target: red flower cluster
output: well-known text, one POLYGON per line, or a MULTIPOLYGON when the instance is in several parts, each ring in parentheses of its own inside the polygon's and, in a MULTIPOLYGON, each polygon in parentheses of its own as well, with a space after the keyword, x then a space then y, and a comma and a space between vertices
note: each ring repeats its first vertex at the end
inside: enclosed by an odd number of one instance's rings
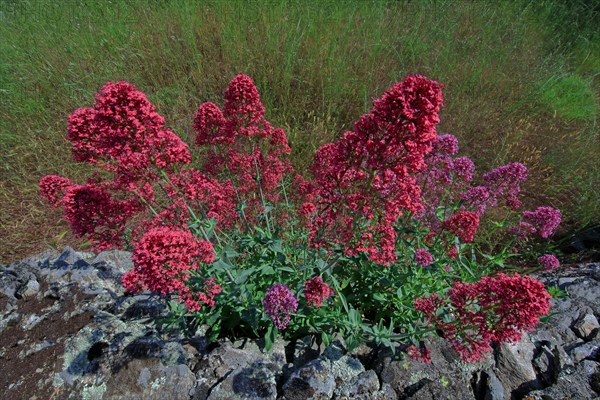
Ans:
POLYGON ((409 357, 415 360, 420 361, 427 363, 431 363, 432 362, 430 357, 431 353, 431 351, 425 347, 418 347, 414 345, 410 345, 412 346, 408 347, 407 352, 409 357))
POLYGON ((189 312, 195 312, 200 311, 203 307, 205 305, 209 307, 213 307, 215 303, 214 298, 216 295, 222 292, 222 288, 219 284, 215 283, 216 278, 212 277, 204 282, 204 289, 197 288, 193 291, 186 287, 185 292, 180 296, 189 312))
POLYGON ((474 236, 479 226, 479 216, 476 212, 462 211, 450 217, 442 222, 442 229, 446 230, 454 234, 462 241, 466 243, 474 241, 474 236))
POLYGON ((197 134, 196 144, 207 147, 208 158, 204 169, 208 175, 214 178, 224 176, 231 181, 237 195, 231 199, 246 203, 246 218, 263 212, 261 199, 258 194, 261 190, 266 202, 277 202, 279 198, 278 188, 285 173, 291 173, 293 169, 287 160, 279 159, 283 155, 289 154, 291 150, 284 131, 278 128, 273 128, 264 116, 264 107, 261 102, 259 93, 251 78, 245 75, 238 75, 230 83, 224 95, 225 103, 222 112, 216 104, 208 102, 201 104, 194 119, 194 128, 197 134))
POLYGON ((304 294, 307 301, 308 305, 312 307, 319 308, 323 305, 325 300, 329 297, 334 294, 334 291, 329 287, 327 283, 323 282, 322 277, 315 277, 308 280, 304 283, 304 294))
POLYGON ((185 283, 191 275, 190 271, 198 269, 199 263, 211 264, 214 260, 214 254, 211 243, 202 240, 198 240, 187 230, 168 227, 159 227, 148 230, 135 245, 132 257, 134 268, 123 276, 123 285, 130 291, 135 292, 141 289, 145 289, 165 295, 169 293, 177 293, 183 296, 188 296, 189 290, 185 283))
POLYGON ((355 124, 353 131, 346 132, 339 140, 321 147, 315 155, 312 171, 315 178, 315 204, 318 211, 309 224, 313 244, 319 246, 331 242, 343 242, 347 255, 353 255, 360 251, 366 252, 372 261, 386 265, 395 261, 395 233, 393 225, 404 210, 414 212, 421 208, 420 190, 414 174, 425 167, 424 157, 431 149, 436 137, 436 126, 439 121, 438 113, 442 105, 441 85, 422 76, 412 75, 388 89, 381 98, 374 100, 371 112, 362 116, 355 124))
POLYGON ((59 176, 53 175, 49 175, 44 177, 40 180, 39 186, 40 190, 40 196, 49 202, 52 206, 56 207, 60 206, 60 202, 64 194, 64 192, 68 187, 72 185, 71 181, 69 179, 59 176))
POLYGON ((86 236, 93 244, 96 251, 120 246, 124 244, 122 236, 125 228, 125 224, 130 217, 140 211, 144 207, 136 197, 123 201, 116 200, 106 188, 107 184, 101 185, 93 183, 89 183, 85 185, 72 185, 66 188, 64 196, 60 202, 63 209, 64 218, 68 221, 74 234, 79 237, 86 236))
POLYGON ((214 218, 218 223, 220 228, 232 227, 239 218, 235 209, 237 204, 235 200, 236 198, 235 191, 230 180, 220 183, 218 180, 210 178, 196 169, 190 168, 169 175, 169 184, 166 188, 169 196, 174 202, 181 203, 178 208, 185 208, 181 199, 189 200, 191 204, 199 207, 204 216, 209 219, 214 218))
POLYGON ((530 331, 538 324, 539 317, 548 313, 550 306, 550 297, 542 283, 527 276, 499 274, 495 277, 485 277, 475 283, 456 282, 448 293, 448 298, 444 300, 435 295, 415 300, 415 308, 424 313, 426 322, 435 325, 436 329, 441 330, 444 336, 465 361, 476 361, 484 357, 491 350, 490 343, 513 342, 521 339, 523 330, 530 331), (449 319, 445 319, 439 308, 444 308, 449 319))
POLYGON ((67 135, 73 146, 73 155, 75 160, 96 165, 101 168, 118 173, 116 179, 123 184, 138 180, 147 176, 153 166, 164 168, 180 163, 189 163, 191 159, 187 146, 176 134, 164 127, 164 118, 157 113, 154 106, 147 99, 144 94, 127 82, 109 82, 98 93, 93 108, 80 108, 69 116, 67 135))

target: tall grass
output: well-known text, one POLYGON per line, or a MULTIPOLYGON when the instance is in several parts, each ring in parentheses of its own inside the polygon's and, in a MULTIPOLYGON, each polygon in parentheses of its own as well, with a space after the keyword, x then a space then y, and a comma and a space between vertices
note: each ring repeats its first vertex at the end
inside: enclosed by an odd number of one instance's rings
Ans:
POLYGON ((200 101, 217 100, 231 78, 241 72, 253 77, 263 97, 269 120, 285 129, 293 146, 293 163, 300 171, 308 165, 316 148, 352 127, 353 121, 370 107, 371 99, 407 74, 420 73, 444 83, 446 104, 440 131, 453 133, 461 139, 465 153, 473 156, 483 169, 507 161, 524 161, 531 169, 532 179, 526 190, 528 204, 546 202, 564 210, 568 229, 600 222, 598 108, 599 35, 593 20, 599 13, 585 4, 554 0, 543 2, 471 2, 441 1, 402 2, 370 1, 155 1, 115 2, 107 10, 105 2, 0 2, 0 202, 0 260, 11 260, 42 248, 49 243, 79 243, 69 236, 56 237, 67 229, 57 213, 51 213, 37 197, 37 181, 45 174, 54 173, 82 179, 84 167, 71 162, 69 144, 63 139, 67 115, 78 107, 90 105, 97 90, 107 81, 128 80, 147 94, 171 127, 188 142, 192 143, 191 118, 200 101))

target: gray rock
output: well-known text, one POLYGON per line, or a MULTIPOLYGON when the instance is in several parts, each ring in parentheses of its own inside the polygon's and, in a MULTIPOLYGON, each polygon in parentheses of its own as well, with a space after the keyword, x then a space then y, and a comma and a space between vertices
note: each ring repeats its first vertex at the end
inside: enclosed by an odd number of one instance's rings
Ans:
POLYGON ((367 371, 364 371, 349 380, 344 382, 335 389, 336 398, 341 399, 348 399, 369 398, 376 392, 380 390, 380 383, 377 374, 372 369, 367 371))
POLYGON ((503 386, 507 394, 512 393, 513 396, 521 396, 531 390, 542 388, 542 383, 538 378, 532 362, 536 348, 529 337, 525 336, 523 341, 515 344, 503 344, 497 353, 496 360, 496 374, 503 386))
POLYGON ((564 371, 560 374, 556 383, 546 388, 528 393, 527 396, 534 399, 545 400, 580 399, 598 399, 598 393, 592 387, 592 382, 595 382, 594 378, 598 376, 598 363, 586 360, 577 365, 572 371, 564 371))
MULTIPOLYGON (((201 358, 194 367, 197 371, 197 382, 193 399, 207 399, 214 389, 221 381, 225 382, 218 390, 214 396, 221 396, 225 393, 229 393, 235 389, 243 393, 242 386, 256 380, 258 376, 273 376, 277 379, 282 373, 283 367, 286 363, 285 354, 285 343, 277 339, 269 353, 264 353, 256 341, 247 341, 238 345, 244 348, 236 348, 230 341, 224 341, 215 349, 201 358), (233 376, 226 383, 224 379, 231 375, 237 370, 235 381, 233 376), (271 372, 268 372, 263 368, 267 368, 271 372)), ((270 387, 270 383, 261 389, 259 393, 267 393, 266 386, 270 387)))
POLYGON ((596 317, 592 314, 588 313, 576 322, 573 327, 574 332, 581 338, 586 341, 591 339, 593 335, 597 332, 600 326, 596 317))
POLYGON ((504 387, 500 381, 495 374, 493 369, 486 374, 485 380, 486 379, 485 383, 486 387, 485 391, 484 400, 503 400, 507 397, 505 392, 504 387))
POLYGON ((593 341, 583 344, 572 349, 570 353, 574 361, 578 363, 586 359, 590 359, 593 360, 598 361, 599 352, 600 348, 600 340, 593 340, 593 341))
POLYGON ((56 259, 51 262, 50 268, 56 268, 60 269, 65 268, 83 268, 89 266, 88 262, 70 247, 67 247, 56 259))
POLYGON ((333 395, 336 385, 335 379, 331 369, 331 363, 326 360, 317 359, 310 362, 293 373, 287 382, 283 385, 283 399, 290 400, 297 400, 312 399, 316 400, 327 399, 331 399, 333 395))
POLYGON ((17 290, 16 295, 15 297, 20 298, 26 298, 36 296, 40 289, 40 285, 37 279, 33 278, 28 280, 26 284, 22 286, 17 290))
POLYGON ((127 400, 132 399, 147 400, 161 400, 165 399, 188 400, 195 384, 195 376, 186 365, 180 365, 165 367, 156 360, 152 359, 134 359, 124 368, 111 375, 103 385, 105 387, 102 399, 127 400))
POLYGON ((277 398, 277 384, 276 380, 277 374, 277 368, 273 368, 273 364, 268 365, 257 363, 247 367, 238 367, 226 376, 224 380, 217 384, 210 393, 207 400, 237 400, 248 399, 265 400, 277 398))

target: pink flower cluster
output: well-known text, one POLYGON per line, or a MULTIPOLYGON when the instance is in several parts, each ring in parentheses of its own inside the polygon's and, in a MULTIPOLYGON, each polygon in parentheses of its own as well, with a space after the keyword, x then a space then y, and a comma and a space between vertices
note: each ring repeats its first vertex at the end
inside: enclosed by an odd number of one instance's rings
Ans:
POLYGON ((552 271, 559 268, 560 266, 560 262, 557 258, 556 256, 550 254, 546 254, 544 255, 543 255, 538 258, 538 262, 543 266, 545 271, 552 271))
POLYGON ((500 198, 505 198, 508 206, 512 209, 517 209, 521 206, 521 202, 517 199, 521 189, 520 185, 527 180, 528 170, 523 164, 515 162, 492 170, 483 176, 484 184, 490 195, 489 201, 492 206, 496 205, 500 198))
POLYGON ((424 248, 420 248, 415 251, 415 260, 416 264, 422 266, 426 266, 430 265, 433 261, 433 256, 424 248))
POLYGON ((538 324, 539 317, 548 313, 550 306, 550 297, 542 283, 527 276, 499 274, 495 277, 485 277, 475 283, 456 282, 449 292, 446 300, 434 295, 415 300, 415 308, 425 314, 425 321, 444 333, 444 337, 465 361, 476 361, 484 357, 491 350, 490 343, 511 342, 521 340, 523 330, 530 331, 538 324), (442 307, 451 318, 446 320, 440 311, 442 307))
POLYGON ((355 124, 353 131, 346 132, 338 141, 323 146, 316 152, 312 169, 314 177, 314 202, 318 211, 309 223, 312 243, 317 246, 338 242, 344 244, 346 253, 351 256, 364 251, 372 261, 387 266, 396 260, 395 247, 396 233, 392 226, 405 211, 415 212, 421 208, 420 190, 414 174, 425 167, 425 155, 430 152, 437 135, 436 126, 439 122, 439 111, 442 105, 441 85, 422 76, 414 75, 391 87, 380 98, 375 100, 371 112, 362 116, 355 124))
POLYGON ((296 312, 298 306, 298 302, 296 298, 289 288, 285 285, 277 284, 271 287, 267 292, 262 302, 265 309, 265 312, 272 320, 277 329, 282 330, 286 329, 290 321, 290 314, 296 312))
POLYGON ((556 230, 561 221, 561 214, 559 210, 546 206, 542 207, 538 207, 535 211, 526 211, 522 213, 524 222, 523 221, 522 227, 527 229, 533 233, 537 232, 542 238, 549 238, 556 230))
POLYGON ((304 293, 307 303, 310 307, 319 308, 323 305, 325 300, 335 293, 326 283, 325 283, 321 277, 315 277, 308 280, 304 283, 304 293))

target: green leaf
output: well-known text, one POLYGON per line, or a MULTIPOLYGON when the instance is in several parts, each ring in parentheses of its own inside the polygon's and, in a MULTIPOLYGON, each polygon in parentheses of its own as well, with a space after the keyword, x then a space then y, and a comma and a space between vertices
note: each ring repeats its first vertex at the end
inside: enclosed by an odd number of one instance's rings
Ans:
POLYGON ((280 271, 292 273, 296 273, 297 272, 294 268, 287 266, 280 266, 282 267, 278 267, 279 272, 280 271))
POLYGON ((253 268, 249 268, 251 269, 244 270, 239 273, 235 279, 234 283, 240 285, 246 282, 246 281, 251 274, 255 272, 253 268))
POLYGON ((269 243, 269 248, 274 252, 284 254, 281 240, 275 240, 269 243))
POLYGON ((235 269, 235 267, 229 263, 223 260, 223 258, 219 258, 212 264, 214 268, 216 268, 222 270, 231 270, 235 269))
POLYGON ((277 330, 273 329, 273 325, 270 325, 264 337, 265 344, 264 348, 266 352, 270 351, 276 339, 277 334, 277 330))
POLYGON ((373 296, 374 299, 382 302, 386 300, 386 298, 383 294, 379 293, 375 293, 373 296))

